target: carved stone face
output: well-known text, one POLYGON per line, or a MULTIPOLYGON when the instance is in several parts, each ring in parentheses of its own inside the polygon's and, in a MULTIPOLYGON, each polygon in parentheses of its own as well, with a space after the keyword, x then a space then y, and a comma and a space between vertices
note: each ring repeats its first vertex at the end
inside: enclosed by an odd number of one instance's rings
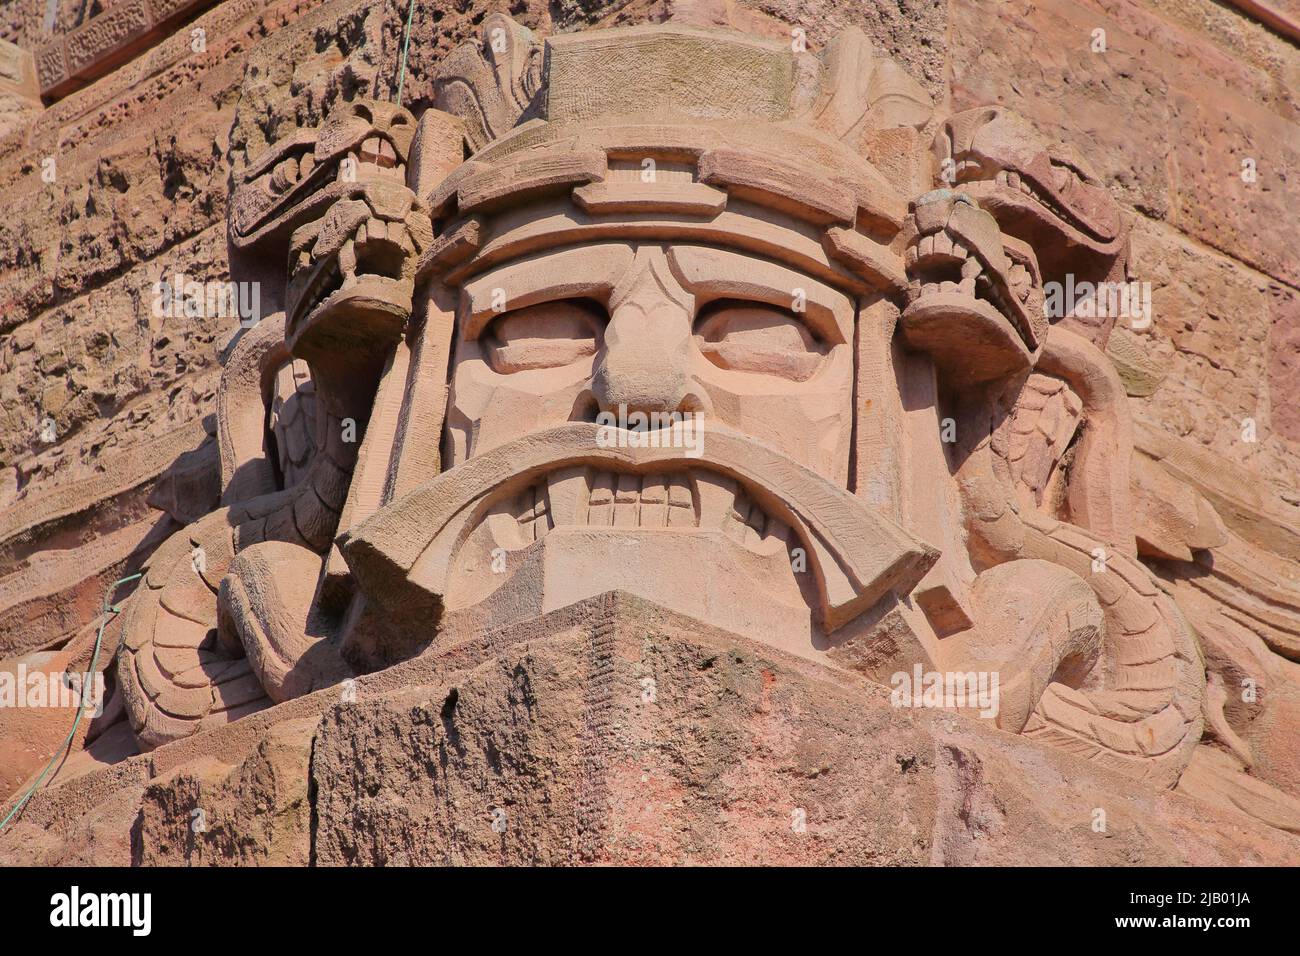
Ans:
MULTIPOLYGON (((857 297, 900 296, 909 288, 896 238, 907 217, 905 200, 886 177, 829 131, 858 123, 864 109, 832 94, 841 73, 871 71, 853 54, 811 71, 804 90, 785 45, 737 40, 724 62, 713 55, 692 60, 692 69, 729 104, 722 110, 679 84, 647 94, 639 64, 662 61, 664 33, 632 31, 613 60, 589 44, 557 40, 545 61, 546 119, 522 120, 521 100, 473 49, 443 84, 446 105, 468 117, 473 156, 427 174, 423 154, 449 127, 435 115, 422 118, 411 160, 413 189, 429 209, 438 236, 418 268, 438 336, 451 332, 439 470, 349 535, 344 547, 350 567, 376 606, 420 600, 454 618, 461 633, 521 620, 609 591, 629 591, 673 611, 807 655, 830 649, 827 637, 897 588, 906 594, 935 562, 938 552, 853 488, 855 402, 873 403, 875 382, 857 381, 857 297), (491 108, 463 110, 465 86, 505 90, 520 108, 499 125, 491 108), (655 98, 655 110, 625 113, 632 90, 655 98), (597 101, 570 95, 573 83, 603 92, 597 101)), ((397 466, 427 458, 429 441, 402 440, 397 466)), ((689 30, 673 32, 673 44, 718 44, 689 30)), ((882 77, 867 101, 886 100, 897 85, 882 77)), ((438 387, 416 391, 428 401, 442 394, 438 387)))
POLYGON ((641 473, 614 462, 569 463, 567 451, 521 492, 503 497, 461 550, 448 583, 447 606, 452 610, 481 602, 500 587, 506 593, 540 588, 547 608, 611 588, 629 590, 703 617, 807 646, 816 589, 793 568, 789 551, 802 545, 787 523, 760 502, 763 492, 718 470, 715 442, 761 447, 844 489, 847 485, 852 420, 854 303, 848 294, 791 268, 747 251, 699 244, 686 237, 682 242, 618 241, 561 246, 481 272, 462 288, 453 359, 447 428, 447 465, 453 470, 495 450, 571 423, 615 422, 636 431, 643 415, 650 428, 622 438, 660 447, 658 468, 641 473), (653 427, 684 421, 686 430, 653 427))
POLYGON ((465 287, 456 345, 448 430, 451 466, 522 436, 571 421, 595 421, 600 412, 625 419, 635 412, 699 416, 707 456, 708 431, 718 425, 766 446, 839 485, 846 486, 851 431, 853 302, 846 294, 790 268, 745 252, 685 243, 622 242, 572 246, 494 268, 465 287))

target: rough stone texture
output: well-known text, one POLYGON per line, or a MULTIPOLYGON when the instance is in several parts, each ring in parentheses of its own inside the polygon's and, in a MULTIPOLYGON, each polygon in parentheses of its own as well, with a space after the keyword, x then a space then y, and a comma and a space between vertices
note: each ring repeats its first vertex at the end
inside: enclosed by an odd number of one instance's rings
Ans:
POLYGON ((1295 865, 1300 841, 1230 810, 1213 810, 1181 794, 1154 792, 1122 776, 955 714, 897 709, 881 685, 819 668, 623 596, 606 595, 493 638, 488 661, 473 650, 409 662, 359 681, 355 703, 326 690, 295 702, 280 723, 231 724, 207 742, 208 757, 185 741, 155 751, 156 774, 147 784, 144 757, 101 770, 38 797, 17 827, 0 837, 0 863, 315 863, 319 865, 537 864, 1122 865, 1136 864, 1295 865), (190 826, 202 808, 205 830, 190 826))
POLYGON ((1300 451, 1288 431, 1297 406, 1294 379, 1283 371, 1295 359, 1294 344, 1287 344, 1299 292, 1204 248, 1159 224, 1140 221, 1133 238, 1135 271, 1152 284, 1153 320, 1151 328, 1133 333, 1146 348, 1146 357, 1161 366, 1165 377, 1150 399, 1131 402, 1135 416, 1179 437, 1186 438, 1273 479, 1294 484, 1293 476, 1300 472, 1300 451), (1247 418, 1256 422, 1256 442, 1242 441, 1242 428, 1247 418))
MULTIPOLYGON (((1300 50, 1294 42, 1213 0, 913 0, 885 3, 670 0, 517 2, 508 13, 541 36, 644 23, 735 27, 783 46, 801 28, 813 53, 853 26, 935 101, 934 119, 849 143, 912 198, 928 174, 917 161, 941 117, 991 103, 1015 108, 1045 140, 1062 140, 1093 165, 1132 229, 1127 276, 1153 284, 1154 326, 1114 333, 1107 349, 1147 466, 1179 484, 1178 515, 1160 535, 1123 524, 1164 512, 1150 506, 1083 515, 1129 481, 1125 440, 1091 395, 1062 390, 1051 428, 1035 421, 1037 396, 1007 397, 1007 426, 991 443, 1028 509, 1081 524, 1120 549, 1123 574, 1146 580, 1131 545, 1170 586, 1209 660, 1211 683, 1267 673, 1271 689, 1260 708, 1212 707, 1199 759, 1177 792, 1162 792, 1047 746, 955 717, 890 709, 880 687, 790 659, 702 624, 623 597, 605 625, 606 604, 583 604, 560 634, 534 622, 530 641, 459 669, 434 663, 403 684, 399 665, 356 705, 255 680, 214 694, 234 707, 278 706, 143 755, 122 714, 133 705, 130 688, 118 688, 107 719, 78 733, 76 754, 0 838, 2 863, 943 863, 1296 863, 1295 705, 1300 622, 1300 288, 1295 212, 1300 206, 1300 50), (1091 830, 1094 808, 1107 810, 1107 833, 1091 830), (807 811, 807 833, 790 829, 793 809, 807 811), (1243 158, 1255 160, 1257 182, 1241 180, 1243 158), (1094 29, 1105 30, 1106 52, 1091 51, 1094 29), (642 700, 646 675, 655 676, 655 702, 642 700), (1103 489, 1085 502, 1068 484, 1103 489), (505 832, 492 830, 493 808, 504 809, 505 832)), ((0 670, 23 658, 84 667, 106 589, 115 579, 212 539, 210 512, 233 496, 220 462, 222 369, 241 360, 232 319, 158 317, 150 286, 172 275, 223 281, 254 267, 283 274, 283 248, 253 244, 254 265, 236 263, 226 215, 254 160, 354 103, 393 95, 406 3, 225 0, 84 87, 45 105, 0 98, 0 597, 0 670), (205 29, 207 51, 191 49, 189 27, 205 29)), ((914 550, 926 614, 957 628, 986 612, 968 593, 975 571, 965 559, 953 491, 938 510, 886 499, 882 511, 925 539, 914 550), (918 564, 932 546, 945 556, 929 571, 918 564)), ((403 100, 417 118, 439 103, 438 71, 502 4, 419 0, 403 100)), ((933 487, 949 478, 934 431, 933 369, 868 407, 907 445, 894 484, 933 487)), ((936 237, 977 242, 952 219, 934 228, 919 209, 892 250, 855 232, 855 266, 902 295, 902 248, 936 237)), ((66 730, 50 721, 3 723, 4 795, 39 770, 66 730)), ((744 199, 806 210, 809 186, 742 156, 750 165, 716 182, 744 199)), ((394 635, 373 610, 354 614, 350 664, 363 671, 405 655, 428 633, 394 635)), ((899 320, 903 342, 934 353, 944 388, 980 360, 911 314, 899 320)), ((310 594, 322 565, 322 602, 346 600, 350 572, 328 526, 295 581, 310 594)), ((285 446, 272 470, 291 474, 317 451, 282 395, 269 427, 285 446)), ((853 454, 822 470, 850 487, 895 453, 858 430, 853 454)), ((454 623, 470 634, 531 616, 522 587, 454 623)), ((30 50, 43 43, 43 1, 0 12, 0 36, 30 50)), ((358 523, 381 504, 370 445, 339 509, 358 523)), ((371 418, 372 445, 411 427, 391 394, 371 418)), ((255 625, 221 623, 225 642, 264 642, 272 613, 255 625)), ((1063 524, 1042 547, 1055 555, 1089 550, 1063 524)), ((445 405, 445 372, 428 353, 430 387, 418 400, 445 405)), ((466 450, 440 438, 440 418, 422 440, 462 465, 466 450)), ((899 612, 921 654, 933 653, 935 635, 899 612)), ((997 228, 1015 229, 1003 215, 985 238, 1011 276, 997 228)), ((1066 367, 1087 342, 1046 370, 1084 391, 1066 367)), ((58 30, 76 32, 76 5, 60 4, 58 30)), ((839 216, 831 189, 813 188, 822 214, 839 216)), ((122 622, 109 628, 102 665, 118 651, 122 622)), ((571 598, 601 590, 571 570, 571 598)), ((214 603, 223 565, 198 597, 214 603)), ((255 554, 230 568, 254 581, 255 554)), ((1174 655, 1184 668, 1197 654, 1190 641, 1174 655)), ((1182 717, 1199 733, 1200 700, 1182 717)))
POLYGON ((1276 847, 1258 824, 1224 818, 1206 831, 1204 811, 1183 798, 1146 793, 1114 776, 958 718, 901 712, 889 705, 887 691, 868 682, 837 682, 727 636, 708 633, 625 599, 611 623, 526 644, 443 685, 418 688, 326 714, 319 730, 313 767, 320 832, 316 861, 322 865, 536 864, 1001 865, 1074 865, 1275 863, 1295 859, 1300 846, 1292 836, 1276 847), (1106 832, 1091 829, 1096 807, 1106 810, 1106 832))
POLYGON ((316 722, 310 718, 276 724, 259 742, 256 749, 235 768, 214 760, 200 760, 151 781, 142 797, 138 835, 131 862, 138 865, 307 865, 310 861, 311 836, 310 769, 316 722))

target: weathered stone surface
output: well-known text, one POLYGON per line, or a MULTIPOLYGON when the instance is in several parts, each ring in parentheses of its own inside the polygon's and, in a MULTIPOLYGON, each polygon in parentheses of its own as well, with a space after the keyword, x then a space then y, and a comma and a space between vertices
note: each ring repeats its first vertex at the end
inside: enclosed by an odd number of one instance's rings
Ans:
POLYGON ((1292 482, 1300 467, 1300 450, 1285 431, 1295 408, 1293 379, 1278 370, 1293 360, 1294 352, 1286 343, 1297 293, 1227 258, 1208 251, 1161 226, 1139 222, 1133 233, 1134 272, 1152 285, 1152 327, 1131 333, 1147 357, 1164 371, 1164 379, 1149 401, 1132 402, 1135 416, 1177 436, 1202 444, 1235 464, 1246 465, 1273 479, 1292 482))
POLYGON ((1281 437, 1293 443, 1300 442, 1300 291, 1276 284, 1269 288, 1271 323, 1269 328, 1268 351, 1268 381, 1272 426, 1281 437))
MULTIPOLYGON (((0 118, 0 671, 86 667, 107 590, 126 575, 101 658, 113 697, 0 842, 3 863, 259 864, 500 863, 1296 863, 1300 820, 1300 496, 1300 275, 1294 255, 1300 56, 1285 27, 1212 0, 920 0, 901 5, 748 0, 516 3, 509 18, 482 3, 418 0, 401 104, 395 104, 405 5, 259 0, 125 0, 102 7, 58 6, 52 34, 31 2, 1 12, 0 118), (881 686, 915 666, 941 675, 1000 674, 1005 705, 984 722, 964 703, 900 711, 881 686), (1048 305, 1047 285, 1066 280, 1150 283, 1153 323, 1048 305), (158 282, 258 290, 261 322, 158 308, 158 282), (606 445, 608 417, 629 413, 703 416, 704 444, 606 445)), ((66 731, 66 713, 0 709, 1 796, 34 779, 66 731)))
POLYGON ((251 735, 234 725, 155 751, 158 775, 144 780, 142 757, 84 776, 37 800, 15 829, 0 836, 0 861, 118 863, 305 863, 321 865, 404 864, 706 864, 710 863, 956 865, 1296 864, 1300 839, 1178 793, 1156 793, 1120 775, 964 717, 891 706, 889 689, 699 625, 627 596, 609 595, 531 623, 483 658, 481 650, 415 661, 360 681, 355 703, 325 692, 293 703, 251 735), (322 716, 304 716, 303 703, 322 716))
POLYGON ((256 865, 301 866, 310 863, 311 837, 310 765, 316 720, 308 718, 277 723, 237 767, 204 759, 182 765, 169 774, 150 782, 143 794, 132 862, 137 865, 256 865))
POLYGON ((954 5, 953 100, 957 109, 989 102, 1005 103, 1089 153, 1101 176, 1125 201, 1147 215, 1168 221, 1197 239, 1293 285, 1300 281, 1300 266, 1286 253, 1288 210, 1296 208, 1298 186, 1288 174, 1297 162, 1296 78, 1300 71, 1300 51, 1237 15, 1216 10, 1208 0, 1171 0, 1150 10, 1135 2, 1104 4, 1073 0, 1038 3, 981 1, 954 5), (1244 159, 1254 160, 1258 181, 1245 183, 1240 176, 1244 159), (1094 52, 1096 30, 1104 31, 1105 52, 1094 52), (1207 36, 1204 20, 1214 23, 1207 36))

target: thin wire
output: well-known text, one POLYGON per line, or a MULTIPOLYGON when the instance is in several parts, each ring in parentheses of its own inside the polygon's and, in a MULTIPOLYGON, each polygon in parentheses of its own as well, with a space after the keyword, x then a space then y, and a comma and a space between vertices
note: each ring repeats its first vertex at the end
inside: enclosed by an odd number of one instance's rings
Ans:
POLYGON ((399 81, 396 98, 396 104, 400 107, 402 103, 402 96, 407 60, 407 54, 409 47, 411 29, 415 4, 415 0, 410 0, 403 43, 399 81))
POLYGON ((39 788, 60 757, 71 745, 85 709, 90 681, 97 672, 97 666, 103 635, 109 620, 108 615, 121 613, 118 605, 110 606, 108 602, 111 595, 120 585, 142 577, 143 571, 113 582, 106 590, 103 605, 104 618, 99 628, 89 669, 86 676, 86 682, 81 689, 80 698, 74 722, 63 744, 54 754, 38 778, 0 824, 0 831, 18 814, 39 788))

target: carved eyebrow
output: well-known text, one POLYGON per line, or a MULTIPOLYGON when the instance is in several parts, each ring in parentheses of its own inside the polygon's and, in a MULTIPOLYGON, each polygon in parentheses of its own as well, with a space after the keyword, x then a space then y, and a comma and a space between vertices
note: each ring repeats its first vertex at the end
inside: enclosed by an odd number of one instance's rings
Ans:
POLYGON ((461 291, 462 337, 467 340, 476 339, 493 318, 503 313, 532 305, 571 298, 590 298, 606 304, 616 283, 632 262, 634 253, 624 244, 611 243, 556 251, 550 250, 529 259, 509 263, 492 270, 463 286, 461 291))
POLYGON ((682 285, 695 295, 700 308, 718 299, 737 299, 767 303, 791 311, 798 291, 802 289, 804 302, 803 318, 825 341, 833 345, 852 341, 855 310, 854 303, 848 296, 813 278, 772 262, 754 256, 708 246, 677 245, 670 248, 668 257, 675 276, 682 285))

